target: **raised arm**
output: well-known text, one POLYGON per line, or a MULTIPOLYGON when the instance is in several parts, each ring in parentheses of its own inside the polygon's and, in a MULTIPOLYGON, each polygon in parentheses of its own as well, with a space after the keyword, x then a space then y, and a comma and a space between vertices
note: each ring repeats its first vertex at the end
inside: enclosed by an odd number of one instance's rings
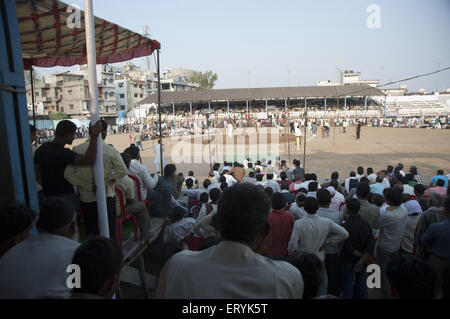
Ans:
POLYGON ((89 131, 90 137, 90 141, 89 146, 85 154, 84 155, 80 154, 77 154, 73 163, 75 165, 83 165, 94 164, 96 159, 97 153, 97 147, 98 135, 101 133, 102 129, 102 125, 100 119, 95 125, 91 126, 89 131))

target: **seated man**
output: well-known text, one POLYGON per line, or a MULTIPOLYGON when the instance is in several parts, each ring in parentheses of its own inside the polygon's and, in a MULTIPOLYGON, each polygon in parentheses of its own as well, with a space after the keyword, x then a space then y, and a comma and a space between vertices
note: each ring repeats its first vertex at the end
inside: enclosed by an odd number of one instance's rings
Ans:
POLYGON ((270 225, 268 221, 271 206, 270 199, 256 186, 246 183, 241 183, 228 188, 219 199, 217 217, 217 226, 223 239, 220 243, 202 251, 193 251, 185 250, 171 257, 161 272, 156 293, 156 298, 178 298, 182 299, 191 298, 255 298, 259 299, 274 298, 301 298, 303 293, 303 280, 299 271, 291 265, 285 262, 272 260, 260 254, 268 248, 270 241, 270 225))
POLYGON ((153 201, 151 207, 152 215, 158 217, 166 217, 170 216, 172 208, 173 194, 173 188, 172 183, 170 179, 175 175, 176 170, 176 166, 172 164, 167 164, 164 168, 164 176, 158 180, 155 190, 159 195, 159 198, 155 201, 153 201))
POLYGON ((30 237, 11 248, 0 260, 0 298, 26 299, 33 298, 69 298, 70 290, 67 286, 67 266, 71 264, 72 256, 80 244, 70 239, 75 235, 75 212, 70 202, 64 199, 48 197, 44 199, 40 211, 39 219, 36 225, 40 235, 30 237))
POLYGON ((176 206, 172 211, 170 218, 170 224, 165 226, 164 233, 164 242, 170 246, 170 251, 175 251, 179 246, 181 240, 185 239, 189 239, 193 233, 195 223, 195 219, 190 217, 184 217, 184 210, 180 207, 176 206))
MULTIPOLYGON (((118 188, 122 190, 124 197, 124 201, 125 209, 126 213, 129 213, 135 215, 140 231, 140 240, 143 241, 147 240, 149 238, 151 225, 150 219, 145 203, 135 200, 134 189, 136 188, 132 179, 126 175, 114 184, 118 188)), ((131 159, 130 155, 126 153, 122 153, 121 155, 124 162, 128 170, 129 168, 131 159)), ((117 215, 120 215, 120 205, 118 197, 116 197, 116 207, 117 215)))
POLYGON ((0 204, 0 259, 11 248, 29 237, 33 227, 33 222, 36 216, 35 212, 23 205, 11 204, 0 204))
POLYGON ((288 205, 291 205, 295 200, 295 194, 289 192, 289 187, 286 183, 282 183, 284 184, 281 184, 281 194, 285 197, 287 206, 288 205))
POLYGON ((111 299, 119 285, 122 266, 123 255, 115 241, 99 236, 90 238, 79 247, 75 252, 72 259, 72 264, 77 264, 80 268, 80 287, 73 289, 71 299, 111 299))

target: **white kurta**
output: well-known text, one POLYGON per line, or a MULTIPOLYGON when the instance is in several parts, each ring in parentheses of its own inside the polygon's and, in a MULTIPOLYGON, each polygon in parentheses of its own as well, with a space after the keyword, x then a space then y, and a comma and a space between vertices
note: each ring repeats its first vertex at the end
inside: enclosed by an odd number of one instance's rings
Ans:
POLYGON ((228 124, 227 133, 228 137, 231 138, 233 137, 233 126, 230 122, 230 124, 228 124))
MULTIPOLYGON (((154 152, 155 150, 155 159, 156 171, 158 174, 161 170, 161 157, 160 148, 160 144, 158 143, 155 147, 154 152)), ((164 158, 164 153, 165 149, 166 149, 164 145, 162 145, 163 157, 162 155, 163 167, 164 168, 166 164, 165 156, 164 158)))

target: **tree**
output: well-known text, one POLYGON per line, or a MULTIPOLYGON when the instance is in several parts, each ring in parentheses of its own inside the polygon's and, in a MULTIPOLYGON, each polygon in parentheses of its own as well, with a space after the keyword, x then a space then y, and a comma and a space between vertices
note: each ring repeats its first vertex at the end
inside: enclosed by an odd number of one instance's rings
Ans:
POLYGON ((215 83, 218 79, 217 74, 216 74, 211 71, 206 71, 208 72, 195 72, 189 77, 190 82, 199 84, 198 90, 212 89, 215 85, 215 83))
POLYGON ((59 120, 68 119, 69 117, 66 113, 62 112, 51 112, 49 115, 50 120, 59 120))

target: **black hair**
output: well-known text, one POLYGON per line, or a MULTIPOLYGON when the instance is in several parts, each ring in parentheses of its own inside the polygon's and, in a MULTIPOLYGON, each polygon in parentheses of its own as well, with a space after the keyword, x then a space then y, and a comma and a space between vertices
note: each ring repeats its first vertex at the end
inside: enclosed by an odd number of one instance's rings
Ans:
POLYGON ((306 188, 302 187, 303 188, 299 188, 298 191, 299 192, 306 193, 304 194, 308 193, 308 190, 306 188))
POLYGON ((414 186, 414 191, 416 194, 420 196, 424 194, 425 190, 425 186, 422 184, 417 184, 415 185, 414 186))
POLYGON ((220 175, 219 178, 219 183, 225 183, 226 181, 226 179, 224 175, 220 175))
POLYGON ((258 181, 262 181, 263 177, 263 175, 261 174, 257 174, 256 177, 257 182, 258 181))
POLYGON ((357 169, 357 173, 360 175, 364 174, 364 170, 363 167, 359 166, 357 169))
POLYGON ((289 185, 286 183, 281 183, 280 188, 282 190, 289 190, 289 185))
POLYGON ((285 207, 286 205, 286 200, 284 196, 281 193, 277 192, 271 196, 272 206, 272 208, 275 210, 279 210, 285 207))
POLYGON ((433 299, 435 295, 435 288, 437 279, 433 269, 424 262, 418 259, 411 257, 406 257, 402 255, 398 255, 391 258, 387 266, 387 276, 391 285, 399 295, 400 299, 433 299))
POLYGON ((30 227, 36 217, 36 213, 32 210, 24 205, 4 203, 0 205, 0 244, 1 244, 30 227))
POLYGON ((121 251, 114 240, 99 236, 95 236, 88 239, 80 246, 76 250, 72 259, 72 264, 77 264, 80 268, 81 274, 80 288, 74 288, 73 292, 97 294, 102 288, 107 280, 112 280, 115 276, 119 276, 121 271, 123 256, 121 251))
POLYGON ((315 214, 319 208, 319 204, 316 198, 307 196, 305 199, 304 206, 305 211, 309 214, 315 214))
POLYGON ((280 171, 280 176, 281 180, 286 180, 287 176, 286 172, 282 171, 281 173, 280 171))
POLYGON ((359 214, 358 213, 360 209, 361 205, 359 201, 360 200, 358 200, 354 198, 350 198, 346 203, 347 210, 353 215, 359 214))
POLYGON ((192 176, 193 177, 194 176, 194 172, 193 171, 189 171, 188 174, 188 176, 192 176))
POLYGON ((367 177, 363 176, 362 178, 361 176, 359 183, 365 183, 369 184, 369 181, 367 177))
POLYGON ((126 165, 127 169, 129 169, 131 161, 131 155, 125 152, 121 153, 122 160, 124 161, 125 167, 126 165))
POLYGON ((218 202, 217 217, 217 227, 223 239, 233 241, 250 243, 254 242, 263 231, 267 224, 271 206, 270 198, 257 186, 247 183, 240 183, 234 185, 223 192, 218 202))
POLYGON ((164 175, 165 177, 169 177, 173 175, 176 171, 176 166, 173 164, 167 164, 164 168, 164 175))
POLYGON ((255 176, 255 172, 254 171, 250 171, 248 175, 250 178, 254 178, 255 176))
POLYGON ((220 197, 221 196, 221 192, 218 188, 214 188, 209 192, 209 196, 212 202, 217 202, 217 201, 220 197))
POLYGON ((315 181, 317 181, 317 175, 315 173, 311 173, 310 176, 311 179, 315 181))
POLYGON ((377 207, 381 207, 385 201, 384 197, 382 195, 375 193, 372 195, 371 202, 371 203, 377 206, 377 207))
POLYGON ((437 171, 437 175, 443 175, 444 173, 444 171, 440 169, 440 170, 437 171))
POLYGON ((207 203, 209 200, 209 196, 208 192, 204 192, 200 194, 200 202, 203 203, 207 203))
POLYGON ((357 187, 356 193, 359 198, 363 199, 367 199, 368 196, 370 192, 370 186, 366 183, 359 183, 357 187))
POLYGON ((336 191, 337 191, 337 190, 339 186, 337 180, 331 180, 329 184, 330 184, 330 186, 334 187, 336 191))
POLYGON ((247 165, 250 170, 253 166, 253 164, 252 163, 248 163, 247 165))
POLYGON ((175 206, 172 210, 170 214, 170 219, 172 223, 176 222, 180 220, 185 216, 185 212, 182 207, 178 206, 175 206))
POLYGON ((388 173, 392 173, 394 169, 392 165, 388 165, 387 167, 387 171, 388 173))
POLYGON ((302 275, 304 283, 303 299, 312 299, 316 297, 319 291, 320 286, 322 282, 322 273, 324 264, 315 254, 307 253, 297 253, 288 257, 288 262, 290 263, 298 269, 302 275))
POLYGON ((228 183, 224 182, 222 182, 220 186, 220 190, 223 191, 227 189, 228 187, 228 183))
POLYGON ((203 188, 206 189, 213 183, 208 179, 205 179, 203 182, 203 188))
POLYGON ((369 175, 373 173, 373 168, 369 167, 367 169, 367 175, 369 175))
POLYGON ((321 190, 317 191, 317 199, 319 203, 319 205, 324 206, 326 206, 330 204, 331 202, 331 196, 330 192, 326 189, 325 188, 323 189, 319 189, 321 190))
POLYGON ((55 137, 62 137, 68 134, 72 134, 76 132, 77 126, 72 122, 68 120, 61 120, 57 125, 55 132, 55 137))
POLYGON ((133 144, 132 143, 129 147, 124 150, 124 153, 126 153, 130 155, 132 159, 138 159, 140 154, 140 151, 138 147, 137 147, 133 144))
POLYGON ((187 188, 189 188, 193 187, 194 182, 192 182, 194 181, 190 178, 186 179, 185 181, 187 188))
POLYGON ((266 174, 266 179, 268 180, 272 180, 274 175, 273 173, 269 173, 271 174, 266 174))
POLYGON ((411 166, 410 169, 410 173, 413 175, 418 175, 418 172, 417 167, 413 166, 411 166))
POLYGON ((336 171, 332 173, 331 176, 331 180, 337 180, 339 177, 339 173, 336 171))
POLYGON ((308 192, 312 192, 317 191, 318 185, 318 183, 314 181, 312 183, 311 181, 308 185, 308 192))
POLYGON ((402 202, 402 193, 399 189, 395 188, 393 188, 390 193, 388 197, 386 197, 386 198, 391 206, 400 206, 402 202))
POLYGON ((445 185, 445 181, 443 179, 439 179, 436 181, 436 185, 439 186, 443 187, 445 185))
POLYGON ((353 171, 350 172, 350 177, 356 177, 356 173, 353 171))
POLYGON ((213 171, 218 171, 220 168, 220 164, 219 163, 215 163, 212 168, 213 171))
POLYGON ((376 179, 376 183, 382 183, 383 181, 383 177, 381 176, 377 176, 376 179))

